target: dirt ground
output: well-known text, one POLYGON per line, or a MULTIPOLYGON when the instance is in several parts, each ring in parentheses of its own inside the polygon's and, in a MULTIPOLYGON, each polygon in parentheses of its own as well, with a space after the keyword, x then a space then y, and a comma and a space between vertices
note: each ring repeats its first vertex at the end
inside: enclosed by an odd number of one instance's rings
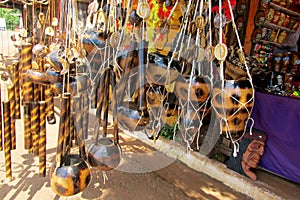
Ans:
MULTIPOLYGON (((41 177, 38 173, 38 157, 33 155, 23 148, 23 124, 22 120, 17 120, 17 149, 12 151, 12 161, 13 179, 9 180, 5 178, 5 173, 4 152, 2 151, 0 155, 0 199, 6 200, 57 199, 94 199, 117 200, 138 200, 143 199, 152 200, 197 199, 251 199, 248 197, 239 193, 219 182, 201 173, 195 171, 189 168, 184 164, 168 157, 142 142, 123 133, 120 134, 120 143, 122 150, 122 159, 119 167, 113 170, 104 172, 108 179, 104 179, 103 171, 91 168, 92 176, 92 180, 86 189, 82 192, 76 195, 69 197, 60 197, 53 192, 50 186, 50 180, 48 176, 49 169, 53 163, 56 150, 58 123, 51 125, 47 124, 47 177, 41 177)), ((87 142, 87 147, 94 141, 90 138, 87 142)), ((93 128, 90 128, 90 133, 93 134, 93 128)))

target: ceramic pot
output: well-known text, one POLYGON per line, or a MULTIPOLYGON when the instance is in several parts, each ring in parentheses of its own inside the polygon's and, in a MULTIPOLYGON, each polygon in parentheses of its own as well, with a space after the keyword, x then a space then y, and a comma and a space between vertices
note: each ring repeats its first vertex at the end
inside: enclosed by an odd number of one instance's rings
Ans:
POLYGON ((212 102, 213 107, 216 112, 218 117, 221 119, 222 127, 222 134, 230 133, 232 139, 239 139, 243 134, 247 126, 247 122, 250 117, 254 102, 254 91, 252 86, 249 80, 238 80, 240 81, 232 80, 227 80, 223 81, 217 81, 215 84, 213 89, 212 102))
POLYGON ((158 54, 152 53, 154 54, 149 54, 149 63, 146 69, 146 76, 148 83, 159 85, 165 85, 170 83, 176 80, 176 79, 180 74, 177 70, 178 67, 179 69, 179 65, 178 61, 175 60, 174 59, 169 68, 168 67, 169 58, 166 56, 158 54))
POLYGON ((125 128, 130 131, 139 130, 147 126, 150 120, 149 111, 148 113, 147 109, 143 110, 139 110, 137 105, 133 102, 128 102, 128 105, 122 105, 118 106, 117 115, 118 120, 119 124, 125 128))
POLYGON ((90 182, 91 178, 91 175, 90 170, 88 164, 78 155, 70 154, 62 157, 62 162, 61 166, 56 166, 56 164, 52 165, 51 170, 50 168, 51 187, 53 191, 57 194, 61 196, 71 196, 76 194, 82 191, 87 187, 90 182))
POLYGON ((210 87, 210 83, 209 79, 203 76, 196 76, 192 77, 191 84, 190 86, 190 77, 186 77, 180 76, 176 82, 175 87, 175 92, 178 97, 179 98, 184 101, 190 100, 191 101, 199 102, 200 103, 204 102, 209 98, 211 90, 210 87), (190 89, 190 97, 189 94, 189 87, 190 89))
POLYGON ((115 168, 119 165, 121 158, 121 149, 119 145, 114 143, 110 138, 104 137, 103 138, 99 138, 95 143, 91 145, 88 151, 88 160, 91 166, 105 171, 110 170, 115 168))

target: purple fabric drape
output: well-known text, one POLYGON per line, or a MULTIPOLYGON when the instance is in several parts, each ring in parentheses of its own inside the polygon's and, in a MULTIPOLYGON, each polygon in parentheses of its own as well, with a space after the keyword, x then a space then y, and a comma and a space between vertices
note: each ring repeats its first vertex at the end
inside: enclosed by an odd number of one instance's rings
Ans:
POLYGON ((256 92, 255 95, 255 104, 253 109, 252 116, 255 122, 254 128, 264 131, 267 136, 267 140, 264 154, 261 159, 260 166, 275 173, 295 182, 300 183, 300 99, 297 99, 275 95, 256 92))

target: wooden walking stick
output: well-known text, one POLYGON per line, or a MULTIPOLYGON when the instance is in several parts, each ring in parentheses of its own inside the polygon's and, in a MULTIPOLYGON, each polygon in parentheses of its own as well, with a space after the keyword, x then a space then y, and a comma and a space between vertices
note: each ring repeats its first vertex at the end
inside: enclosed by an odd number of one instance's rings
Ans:
MULTIPOLYGON (((83 140, 84 139, 83 134, 83 123, 82 116, 81 114, 77 114, 76 116, 75 114, 75 133, 76 131, 75 135, 79 135, 81 140, 83 140)), ((73 96, 74 109, 75 113, 80 113, 82 112, 81 105, 82 105, 81 102, 81 96, 79 95, 75 95, 77 96, 73 96)))
POLYGON ((82 97, 83 119, 83 129, 84 139, 87 139, 88 138, 88 134, 89 118, 89 102, 88 93, 89 92, 85 91, 82 93, 82 97))
MULTIPOLYGON (((92 167, 96 167, 101 170, 110 170, 115 168, 119 165, 121 157, 121 150, 118 144, 118 137, 117 126, 115 126, 117 121, 116 120, 117 104, 113 104, 113 108, 116 109, 113 111, 114 119, 114 140, 111 140, 111 139, 107 137, 108 107, 109 103, 109 85, 110 71, 108 71, 106 77, 109 80, 106 82, 105 89, 104 94, 105 94, 103 102, 104 118, 103 132, 103 136, 99 138, 99 130, 97 130, 97 134, 96 138, 95 143, 90 146, 88 156, 88 160, 92 167)), ((113 93, 113 98, 116 98, 115 93, 113 93)), ((101 116, 99 116, 99 119, 101 119, 101 116)), ((112 100, 115 102, 115 99, 112 100)), ((114 87, 114 83, 113 81, 113 85, 114 87)))
POLYGON ((10 103, 10 120, 11 142, 11 148, 12 150, 16 149, 16 138, 15 121, 15 89, 14 85, 10 85, 7 89, 8 89, 8 99, 10 103))
POLYGON ((118 107, 117 102, 116 89, 115 91, 116 79, 115 75, 112 71, 111 79, 113 95, 112 101, 113 115, 113 119, 114 135, 114 141, 115 145, 119 144, 119 140, 118 127, 117 110, 118 107))
POLYGON ((39 130, 39 168, 39 175, 45 177, 46 175, 46 116, 45 112, 46 102, 44 101, 40 101, 39 104, 39 119, 40 123, 39 130))
MULTIPOLYGON (((0 151, 4 150, 3 149, 3 144, 2 137, 3 139, 2 124, 3 119, 4 121, 2 114, 2 106, 0 106, 0 114, 1 112, 0 117, 0 151)), ((0 103, 1 101, 1 83, 0 85, 0 103)))
POLYGON ((39 149, 39 130, 39 103, 37 102, 32 102, 31 105, 31 111, 30 115, 31 127, 32 141, 33 143, 32 148, 32 152, 34 155, 38 155, 39 149))
POLYGON ((101 124, 101 117, 103 104, 105 91, 105 87, 106 87, 108 82, 108 78, 107 73, 109 73, 108 70, 105 70, 103 74, 101 75, 100 79, 100 83, 97 90, 97 100, 96 113, 96 117, 98 117, 98 121, 99 127, 101 124))
POLYGON ((142 40, 141 42, 140 40, 139 47, 138 55, 139 61, 138 72, 139 78, 138 82, 139 96, 139 109, 141 110, 145 110, 146 108, 145 90, 145 70, 146 58, 145 58, 147 54, 147 47, 148 43, 146 41, 142 40))
POLYGON ((107 74, 107 82, 105 84, 104 101, 104 120, 103 131, 103 135, 106 136, 107 134, 108 119, 109 103, 109 91, 110 71, 108 71, 107 74))
POLYGON ((97 104, 98 100, 97 97, 97 93, 99 86, 99 84, 97 83, 95 83, 93 88, 92 91, 90 99, 91 103, 90 102, 91 109, 95 109, 97 108, 97 104))
MULTIPOLYGON (((79 152, 81 157, 85 160, 87 159, 86 156, 85 148, 83 147, 84 143, 83 144, 84 139, 83 130, 83 123, 82 116, 80 115, 75 115, 75 128, 76 132, 75 137, 77 140, 78 144, 80 148, 79 147, 80 152, 79 152)), ((81 109, 81 98, 78 94, 77 96, 73 96, 74 108, 75 113, 80 113, 81 109)))
MULTIPOLYGON (((21 56, 22 67, 21 71, 23 74, 26 73, 27 70, 31 69, 32 55, 32 44, 24 44, 26 45, 22 45, 21 56)), ((22 103, 28 103, 32 102, 33 98, 33 86, 32 82, 28 81, 25 81, 22 77, 22 103)))
POLYGON ((4 122, 4 139, 5 157, 6 174, 6 178, 12 178, 12 174, 11 157, 11 141, 10 122, 10 102, 7 100, 2 102, 3 106, 4 122))
POLYGON ((38 84, 33 84, 33 100, 34 102, 38 102, 40 99, 41 101, 40 96, 40 85, 38 84))
POLYGON ((20 100, 20 85, 19 68, 19 62, 14 62, 13 64, 14 68, 13 81, 13 83, 15 87, 15 119, 21 119, 20 100))
MULTIPOLYGON (((75 109, 72 109, 70 117, 70 142, 69 142, 72 148, 73 145, 72 140, 73 142, 76 138, 75 133, 75 115, 76 117, 74 110, 75 109)), ((74 103, 73 98, 72 101, 71 105, 75 104, 74 103)))
POLYGON ((62 158, 64 150, 64 134, 66 118, 67 113, 66 112, 67 100, 69 99, 65 98, 61 98, 61 105, 60 118, 59 127, 58 140, 57 145, 56 162, 56 166, 59 167, 61 166, 62 158))
MULTIPOLYGON (((52 166, 50 170, 51 183, 51 187, 54 192, 62 196, 69 196, 74 195, 84 190, 90 182, 91 176, 90 170, 88 165, 85 160, 81 157, 81 153, 77 154, 66 154, 62 156, 63 150, 63 144, 66 138, 64 133, 66 113, 67 114, 65 109, 67 106, 68 97, 63 97, 61 107, 61 117, 58 144, 57 148, 56 161, 55 165, 52 166)), ((79 152, 82 152, 84 148, 84 141, 78 141, 79 145, 80 144, 79 148, 79 152)))
POLYGON ((71 107, 70 102, 71 104, 70 98, 71 94, 69 93, 65 93, 62 98, 65 102, 66 100, 65 109, 66 111, 64 127, 64 142, 63 146, 64 151, 63 152, 63 156, 69 154, 71 146, 70 145, 70 140, 71 142, 70 135, 70 111, 71 113, 70 109, 71 107))
POLYGON ((70 135, 70 142, 69 140, 70 147, 73 147, 73 142, 76 142, 75 129, 75 115, 76 115, 74 107, 74 101, 73 96, 76 94, 72 94, 70 100, 70 122, 69 125, 70 123, 69 127, 70 135))
MULTIPOLYGON (((44 72, 48 69, 44 66, 44 63, 46 59, 46 58, 37 57, 37 61, 39 69, 39 71, 44 72)), ((41 84, 38 84, 39 90, 39 99, 40 101, 44 101, 45 100, 45 96, 44 96, 45 94, 44 89, 45 91, 45 86, 41 84)))
MULTIPOLYGON (((131 131, 143 129, 149 123, 150 119, 145 99, 145 76, 144 72, 145 58, 146 54, 145 53, 145 47, 146 41, 141 41, 139 49, 139 64, 138 69, 133 69, 134 74, 138 74, 138 77, 136 75, 132 75, 136 80, 136 76, 138 80, 132 83, 130 80, 130 84, 134 84, 136 85, 135 89, 139 94, 138 104, 132 101, 128 101, 126 106, 126 102, 121 100, 119 97, 120 102, 118 102, 118 122, 124 127, 131 131)), ((117 93, 119 95, 123 95, 125 89, 124 84, 118 84, 117 93)), ((121 80, 125 83, 129 80, 130 73, 125 73, 124 76, 121 80)))
POLYGON ((25 105, 24 103, 24 147, 26 150, 30 150, 32 147, 32 138, 31 129, 30 112, 30 104, 26 103, 25 105))
POLYGON ((46 90, 45 88, 45 93, 46 109, 46 117, 49 124, 54 124, 56 123, 56 119, 54 113, 54 103, 53 92, 51 86, 47 86, 46 90))
MULTIPOLYGON (((108 93, 109 91, 109 68, 107 68, 104 72, 104 73, 101 77, 100 83, 101 83, 100 87, 99 88, 98 95, 100 99, 99 99, 96 112, 96 116, 98 117, 98 122, 99 128, 101 125, 103 128, 103 135, 106 135, 107 131, 107 124, 106 119, 108 119, 108 99, 107 99, 109 95, 108 93), (103 115, 104 125, 102 126, 102 110, 103 108, 103 115)), ((99 136, 99 132, 98 130, 96 137, 96 141, 98 140, 99 136)))

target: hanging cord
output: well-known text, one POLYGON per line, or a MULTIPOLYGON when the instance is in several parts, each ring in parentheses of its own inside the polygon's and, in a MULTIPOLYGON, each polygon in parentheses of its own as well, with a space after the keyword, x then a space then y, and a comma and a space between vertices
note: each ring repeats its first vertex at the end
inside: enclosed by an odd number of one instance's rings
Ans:
MULTIPOLYGON (((94 85, 97 78, 97 77, 101 75, 105 65, 106 65, 110 62, 110 58, 109 57, 106 59, 101 59, 105 61, 103 61, 99 67, 99 68, 95 76, 93 77, 95 78, 90 77, 92 85, 94 85)), ((106 45, 104 48, 104 56, 102 57, 106 58, 107 50, 109 47, 106 45)), ((100 51, 100 47, 98 50, 100 51)), ((109 56, 112 57, 112 56, 113 55, 109 56)))
MULTIPOLYGON (((196 46, 201 46, 199 45, 198 45, 200 40, 198 39, 200 39, 199 34, 200 34, 200 30, 201 29, 197 28, 197 32, 196 41, 195 42, 196 46)), ((203 0, 201 0, 199 10, 199 16, 202 16, 203 4, 203 0)), ((197 13, 195 10, 194 19, 195 21, 196 13, 197 13)), ((198 2, 200 1, 197 1, 197 4, 195 8, 198 8, 198 2)), ((202 31, 204 31, 203 29, 202 31)))
MULTIPOLYGON (((161 76, 164 77, 165 75, 165 85, 170 85, 170 71, 171 65, 174 59, 175 53, 178 47, 182 37, 183 33, 186 31, 187 27, 187 19, 189 14, 192 1, 193 0, 189 0, 188 9, 187 9, 185 14, 184 17, 183 25, 181 24, 179 35, 175 48, 169 61, 168 61, 166 73, 161 76)), ((168 95, 168 91, 164 87, 163 92, 164 96, 163 97, 162 96, 160 108, 167 107, 168 109, 169 105, 166 103, 164 103, 164 99, 166 99, 168 95)), ((167 19, 167 21, 169 20, 175 10, 176 7, 178 2, 176 2, 167 19)), ((156 126, 156 130, 158 130, 162 127, 161 126, 160 120, 159 122, 156 126)), ((161 109, 158 111, 158 115, 161 116, 162 114, 163 109, 161 109)), ((182 46, 181 44, 179 52, 183 51, 182 50, 182 46)), ((156 121, 158 120, 155 115, 154 117, 156 121)), ((157 42, 158 36, 154 42, 155 45, 156 40, 157 42)), ((183 65, 182 68, 184 68, 183 65)), ((165 27, 164 28, 165 30, 165 27)), ((148 62, 147 63, 148 65, 148 62)))
MULTIPOLYGON (((188 14, 190 11, 192 0, 189 0, 188 4, 187 9, 184 15, 183 20, 182 26, 181 26, 179 34, 174 50, 174 52, 173 52, 171 57, 168 63, 168 70, 170 69, 171 65, 172 61, 173 62, 175 54, 175 51, 177 51, 177 49, 181 40, 182 35, 185 31, 187 27, 187 19, 189 14, 188 14)), ((179 52, 179 56, 177 57, 180 57, 180 49, 179 52)))
MULTIPOLYGON (((114 67, 116 67, 118 68, 113 70, 115 71, 123 71, 123 69, 119 66, 117 62, 116 63, 118 53, 119 53, 121 48, 120 47, 123 42, 125 31, 129 16, 129 12, 127 12, 125 18, 125 22, 122 28, 121 29, 120 37, 118 41, 118 43, 116 48, 117 49, 113 48, 113 57, 114 67)), ((117 11, 115 8, 115 32, 117 32, 118 31, 117 26, 117 11)), ((127 2, 127 6, 126 9, 129 10, 130 8, 131 0, 130 0, 127 2)), ((119 23, 122 24, 124 23, 119 23)))
MULTIPOLYGON (((204 102, 201 102, 201 106, 200 106, 197 108, 195 107, 193 103, 191 103, 191 92, 192 86, 191 88, 193 78, 195 75, 196 62, 194 58, 193 61, 191 73, 189 79, 188 94, 187 101, 185 105, 183 105, 182 110, 184 113, 184 108, 187 107, 187 112, 191 120, 191 121, 188 125, 188 127, 185 127, 185 138, 188 133, 189 128, 196 128, 197 130, 198 131, 193 134, 195 135, 190 136, 188 136, 192 138, 192 142, 196 136, 199 139, 201 133, 201 129, 203 124, 203 120, 207 111, 207 107, 210 95, 210 93, 208 97, 204 102), (199 122, 199 124, 198 128, 194 127, 190 127, 193 120, 198 120, 199 122), (191 107, 195 112, 195 114, 194 115, 190 115, 191 113, 191 107)), ((200 5, 200 16, 202 16, 203 6, 203 0, 201 0, 200 5)), ((196 144, 197 145, 197 149, 199 149, 199 145, 198 139, 196 144)), ((193 22, 196 18, 196 11, 193 18, 193 22)), ((198 7, 198 0, 196 8, 198 7)), ((189 36, 191 39, 191 32, 189 36)), ((187 125, 185 124, 184 124, 185 126, 187 125)), ((190 147, 189 147, 190 149, 192 148, 190 147)))
MULTIPOLYGON (((226 118, 226 111, 224 107, 225 104, 223 96, 224 88, 225 84, 224 75, 224 68, 223 62, 225 62, 221 60, 220 62, 219 77, 221 81, 221 90, 220 94, 222 98, 221 97, 222 105, 222 113, 225 114, 225 117, 222 117, 220 121, 220 126, 222 125, 222 121, 226 122, 226 137, 231 134, 229 134, 227 133, 228 127, 227 129, 228 125, 226 118)), ((222 38, 222 30, 223 24, 222 7, 222 0, 219 0, 219 21, 220 19, 219 26, 219 44, 221 44, 223 43, 222 38)), ((221 51, 222 51, 221 47, 220 50, 221 51)), ((222 130, 221 128, 220 130, 222 130)), ((221 55, 221 52, 220 53, 221 55)))
MULTIPOLYGON (((186 31, 188 28, 189 23, 188 22, 190 16, 191 8, 191 7, 193 0, 192 0, 188 3, 190 3, 190 5, 187 10, 186 12, 185 19, 183 23, 184 23, 183 32, 180 34, 185 33, 186 33, 186 31)), ((181 58, 181 54, 183 50, 184 47, 185 49, 183 42, 181 42, 180 48, 178 54, 178 59, 181 58)), ((184 36, 181 35, 179 38, 181 38, 181 36, 183 37, 182 40, 184 39, 184 36)), ((187 46, 189 47, 189 39, 188 42, 187 46)), ((184 66, 182 66, 182 71, 184 68, 184 66)), ((179 39, 178 42, 180 41, 179 39)), ((177 47, 176 48, 177 50, 177 47)))
MULTIPOLYGON (((242 55, 242 56, 247 74, 249 81, 251 85, 252 91, 253 96, 246 102, 246 104, 250 103, 252 100, 254 104, 254 88, 252 80, 252 77, 250 73, 248 65, 246 61, 245 56, 241 42, 239 36, 238 32, 234 18, 234 16, 232 8, 230 1, 231 0, 227 0, 229 7, 231 17, 232 21, 232 24, 234 28, 238 43, 240 51, 240 52, 242 55)), ((250 127, 250 133, 252 136, 252 128, 254 124, 254 122, 253 118, 248 118, 246 125, 248 122, 248 120, 251 120, 252 123, 250 127)), ((252 110, 252 108, 249 112, 247 111, 249 115, 250 116, 251 116, 252 110)))
MULTIPOLYGON (((66 60, 67 58, 66 50, 69 49, 70 51, 71 47, 71 34, 72 28, 71 24, 72 14, 72 9, 71 4, 72 6, 72 0, 68 0, 67 3, 67 9, 68 11, 66 25, 67 23, 66 34, 66 47, 64 51, 64 56, 66 60)), ((67 79, 66 85, 67 89, 67 92, 69 92, 69 86, 70 72, 69 68, 70 63, 68 61, 68 67, 66 75, 67 79)))
MULTIPOLYGON (((223 131, 225 126, 226 137, 230 139, 234 146, 233 151, 233 156, 236 157, 239 150, 239 145, 238 141, 243 137, 247 129, 248 123, 250 121, 251 121, 250 130, 250 134, 252 133, 252 129, 254 124, 254 120, 251 117, 247 119, 244 126, 244 130, 241 136, 235 140, 232 136, 230 132, 230 128, 228 122, 229 121, 239 112, 243 109, 247 112, 248 116, 251 116, 252 108, 249 109, 245 106, 253 101, 254 104, 254 95, 245 103, 240 102, 237 98, 234 97, 224 89, 224 85, 225 83, 223 75, 223 69, 222 71, 220 67, 220 78, 222 82, 221 86, 221 90, 212 97, 214 99, 218 97, 216 96, 220 96, 222 100, 222 105, 224 105, 224 96, 231 96, 229 97, 240 105, 238 109, 236 109, 234 113, 231 113, 231 114, 227 119, 225 114, 226 112, 224 106, 222 106, 223 114, 224 116, 217 112, 217 113, 221 119, 220 122, 220 127, 221 133, 219 134, 222 134, 222 130, 223 128, 223 131)), ((242 48, 239 37, 234 20, 234 18, 231 5, 229 0, 228 0, 233 26, 234 27, 236 36, 237 36, 240 49, 242 52, 242 48)), ((248 74, 250 85, 251 83, 252 94, 254 94, 254 89, 250 73, 249 72, 246 61, 244 62, 247 72, 247 76, 248 74)), ((220 11, 220 7, 219 6, 220 20, 220 30, 221 30, 222 20, 222 19, 220 11)), ((219 38, 221 43, 222 36, 221 38, 221 32, 220 33, 219 38)), ((214 105, 213 103, 212 106, 215 110, 217 110, 214 105)))
MULTIPOLYGON (((252 77, 249 70, 248 65, 246 61, 245 56, 241 42, 239 36, 238 32, 234 18, 234 13, 233 15, 232 7, 230 1, 231 0, 227 0, 228 2, 230 13, 232 21, 233 28, 234 28, 238 43, 240 51, 241 51, 242 56, 247 74, 248 78, 253 90, 253 95, 254 93, 254 88, 252 80, 252 77)), ((251 101, 253 97, 254 98, 253 96, 251 99, 251 101)))
MULTIPOLYGON (((183 25, 181 27, 176 45, 174 51, 170 60, 168 63, 168 71, 169 71, 172 61, 174 60, 175 52, 178 48, 179 42, 181 42, 180 49, 179 48, 178 58, 180 58, 181 54, 180 56, 183 46, 183 41, 181 41, 181 37, 183 36, 184 38, 183 33, 187 30, 188 24, 188 19, 191 7, 192 1, 193 0, 190 0, 188 3, 187 9, 185 13, 183 21, 183 25)), ((184 116, 185 107, 187 106, 188 110, 187 108, 188 115, 192 114, 189 108, 190 106, 190 101, 191 87, 190 87, 193 75, 194 75, 195 67, 195 63, 193 63, 192 70, 190 75, 188 91, 188 99, 187 101, 184 105, 179 98, 179 101, 181 106, 181 110, 179 111, 179 115, 180 117, 183 113, 184 116)), ((190 127, 192 122, 189 122, 188 126, 186 128, 186 124, 184 122, 185 130, 183 136, 183 138, 187 145, 187 150, 192 150, 189 143, 189 138, 191 138, 195 137, 195 135, 191 136, 187 132, 194 127, 190 127)), ((187 46, 191 45, 190 44, 191 37, 191 33, 189 33, 188 43, 187 46)), ((181 118, 179 117, 177 123, 175 124, 179 125, 181 123, 179 122, 181 118)), ((194 20, 196 17, 196 13, 195 11, 193 18, 194 20)), ((173 138, 175 138, 176 131, 174 129, 174 134, 173 138)), ((187 116, 193 119, 194 115, 192 116, 187 116)), ((198 2, 197 0, 197 8, 198 6, 199 0, 198 2)), ((184 67, 182 65, 182 71, 184 67)), ((192 107, 194 108, 193 104, 192 107)))
MULTIPOLYGON (((208 8, 209 12, 209 37, 210 35, 209 40, 209 45, 212 46, 212 22, 211 24, 212 19, 212 15, 211 8, 212 10, 211 0, 208 0, 209 4, 208 2, 209 10, 208 8)), ((210 61, 210 70, 211 84, 212 82, 211 87, 211 92, 213 88, 213 81, 214 75, 213 70, 214 72, 213 65, 213 61, 210 61)))
MULTIPOLYGON (((188 95, 187 99, 188 97, 188 102, 189 102, 190 102, 191 88, 192 79, 195 74, 195 65, 196 67, 195 59, 193 59, 192 68, 191 73, 189 79, 188 95)), ((191 37, 192 35, 192 33, 189 33, 189 37, 188 42, 187 49, 189 49, 191 37)), ((196 11, 194 12, 193 21, 195 21, 197 12, 196 11)), ((203 8, 203 0, 201 0, 200 7, 202 6, 203 8)), ((199 1, 197 1, 195 9, 196 8, 197 8, 199 4, 199 1)), ((187 108, 188 110, 189 108, 189 104, 190 103, 188 103, 187 108)), ((203 11, 201 10, 200 9, 200 14, 202 14, 201 12, 203 11)))
MULTIPOLYGON (((108 54, 110 47, 108 44, 108 39, 105 40, 105 45, 103 48, 99 48, 91 39, 91 41, 93 44, 97 49, 94 53, 92 57, 89 62, 90 62, 93 60, 97 53, 98 53, 104 50, 104 54, 102 57, 102 62, 97 72, 93 78, 91 73, 90 74, 90 78, 92 86, 96 85, 95 84, 96 79, 102 74, 102 72, 106 65, 108 66, 112 58, 114 61, 119 51, 122 41, 122 39, 124 35, 124 29, 123 27, 121 34, 120 40, 118 42, 117 51, 112 53, 112 55, 108 55, 108 54)), ((90 98, 92 94, 94 89, 94 87, 93 86, 89 96, 90 98)), ((129 0, 127 7, 129 10, 131 0, 129 0)), ((101 7, 100 7, 102 10, 104 0, 101 1, 101 7)), ((127 13, 126 17, 126 21, 128 19, 129 15, 129 13, 127 13)), ((114 25, 115 30, 117 30, 117 27, 115 23, 114 25)), ((109 31, 109 29, 105 30, 108 31, 109 31)), ((127 23, 125 23, 124 28, 126 24, 127 23)), ((90 68, 90 73, 91 71, 91 69, 90 68)), ((108 4, 108 1, 107 2, 108 4)))
MULTIPOLYGON (((223 43, 222 36, 223 36, 222 33, 223 22, 222 9, 222 0, 219 0, 219 18, 220 22, 219 27, 219 44, 222 44, 223 43)), ((224 81, 224 61, 220 61, 220 73, 219 71, 220 77, 220 81, 221 79, 223 83, 224 81)), ((220 50, 221 51, 222 51, 221 47, 220 50)))
POLYGON ((50 3, 47 7, 46 17, 44 18, 46 18, 44 23, 43 24, 42 28, 40 32, 41 32, 40 37, 40 43, 41 41, 44 45, 46 42, 45 32, 46 26, 46 21, 48 21, 49 23, 50 14, 51 16, 50 11, 50 3))
POLYGON ((102 171, 103 183, 105 186, 106 182, 106 181, 110 180, 109 179, 105 171, 103 169, 102 171))

